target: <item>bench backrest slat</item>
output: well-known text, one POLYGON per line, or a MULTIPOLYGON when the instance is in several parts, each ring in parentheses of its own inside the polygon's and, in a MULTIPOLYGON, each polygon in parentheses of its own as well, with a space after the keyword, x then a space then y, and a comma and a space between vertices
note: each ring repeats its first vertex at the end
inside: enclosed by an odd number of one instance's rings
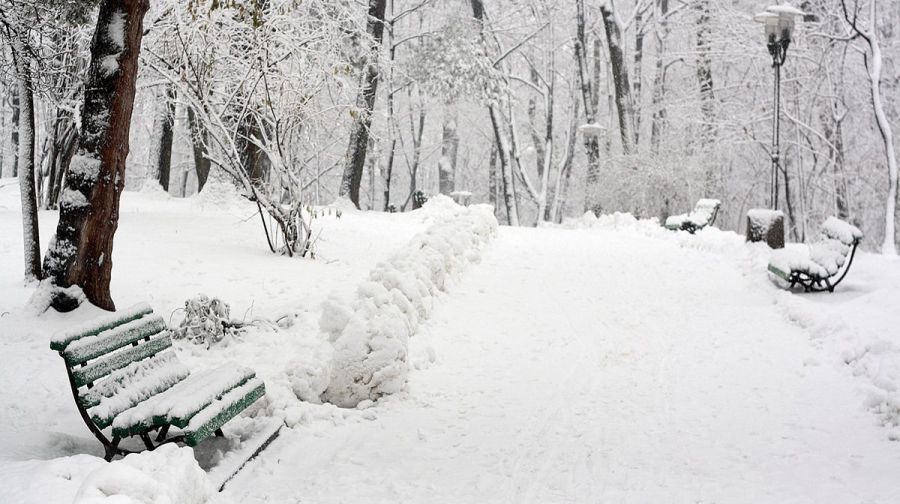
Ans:
POLYGON ((145 303, 139 303, 128 308, 99 318, 55 334, 51 338, 51 349, 57 351, 62 351, 71 343, 82 338, 96 335, 104 331, 111 329, 120 325, 143 317, 153 312, 149 304, 145 303))
POLYGON ((108 375, 114 371, 124 368, 132 363, 148 358, 172 346, 171 337, 165 332, 163 335, 118 352, 100 357, 87 366, 82 368, 73 369, 73 375, 76 386, 81 387, 92 383, 108 375))
POLYGON ((80 339, 69 344, 61 353, 70 367, 76 366, 138 341, 152 336, 166 330, 165 321, 158 315, 149 315, 101 332, 95 336, 80 339))

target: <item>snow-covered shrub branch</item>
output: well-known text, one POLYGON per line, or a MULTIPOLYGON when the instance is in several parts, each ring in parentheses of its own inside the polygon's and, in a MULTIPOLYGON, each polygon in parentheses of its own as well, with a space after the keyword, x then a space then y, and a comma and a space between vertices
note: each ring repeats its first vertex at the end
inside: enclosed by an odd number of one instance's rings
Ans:
POLYGON ((490 207, 482 205, 467 207, 458 206, 447 197, 437 196, 423 206, 423 212, 436 214, 435 220, 426 230, 412 239, 404 248, 376 266, 370 273, 369 278, 358 287, 356 296, 350 303, 332 298, 326 302, 319 326, 333 343, 334 352, 328 381, 318 380, 318 389, 310 386, 310 376, 295 385, 295 391, 308 395, 321 394, 322 399, 342 407, 354 407, 362 401, 372 400, 401 391, 405 386, 408 369, 408 339, 416 333, 420 323, 430 316, 434 297, 447 288, 448 281, 462 272, 468 264, 479 261, 481 250, 496 233, 498 224, 490 207))

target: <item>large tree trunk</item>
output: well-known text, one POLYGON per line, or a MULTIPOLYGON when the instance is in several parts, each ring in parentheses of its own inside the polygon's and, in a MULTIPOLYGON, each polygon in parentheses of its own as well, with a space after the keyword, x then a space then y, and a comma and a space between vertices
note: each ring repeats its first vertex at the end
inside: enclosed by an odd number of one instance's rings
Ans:
POLYGON ((631 89, 622 45, 623 40, 620 26, 610 3, 605 3, 600 6, 600 10, 606 34, 609 57, 614 87, 614 96, 623 151, 627 156, 633 152, 634 137, 631 128, 631 89))
POLYGON ((18 145, 17 162, 21 204, 22 208, 25 275, 26 282, 42 279, 39 239, 38 214, 35 174, 35 120, 30 57, 19 37, 15 34, 12 38, 12 51, 17 80, 18 105, 16 109, 19 114, 16 140, 18 145))
POLYGON ((152 178, 158 181, 163 190, 168 192, 171 172, 171 161, 174 133, 175 102, 176 94, 174 85, 166 84, 157 101, 157 112, 154 118, 150 159, 151 173, 152 178))
MULTIPOLYGON (((103 309, 116 310, 109 289, 112 267, 113 238, 118 224, 120 195, 125 183, 125 164, 129 149, 129 136, 142 32, 143 17, 149 6, 149 0, 103 0, 100 5, 97 24, 91 45, 91 62, 87 72, 81 134, 78 151, 66 177, 66 188, 61 198, 59 224, 45 261, 45 270, 59 287, 80 286, 89 301, 103 309)), ((64 302, 58 301, 56 308, 64 302)))
MULTIPOLYGON (((196 113, 192 107, 188 107, 188 120, 192 141, 192 148, 195 170, 198 182, 197 193, 202 190, 208 178, 211 166, 211 162, 206 155, 207 133, 201 121, 196 117, 196 113)), ((186 196, 186 178, 182 190, 182 196, 186 196)))
POLYGON ((340 196, 348 197, 355 206, 359 209, 359 193, 363 170, 365 162, 374 106, 377 90, 379 74, 377 53, 382 43, 383 36, 386 5, 386 0, 369 0, 367 27, 367 32, 372 38, 372 45, 370 53, 366 59, 363 82, 357 101, 358 114, 354 123, 350 138, 345 161, 346 162, 339 192, 340 196))

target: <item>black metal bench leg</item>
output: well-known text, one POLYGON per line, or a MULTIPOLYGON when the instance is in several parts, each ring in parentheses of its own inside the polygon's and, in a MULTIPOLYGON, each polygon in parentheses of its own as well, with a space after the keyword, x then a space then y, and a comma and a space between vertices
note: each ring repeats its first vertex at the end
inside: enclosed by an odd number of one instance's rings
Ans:
POLYGON ((108 444, 104 445, 105 450, 105 454, 104 459, 108 462, 112 461, 118 450, 117 448, 120 441, 120 437, 113 437, 112 441, 108 444))
POLYGON ((157 436, 156 437, 156 442, 160 442, 164 440, 168 432, 170 426, 168 425, 164 425, 160 430, 157 436))
POLYGON ((220 427, 219 429, 218 429, 215 430, 215 436, 220 437, 224 437, 224 434, 220 427))
POLYGON ((149 433, 145 432, 144 432, 140 434, 140 436, 145 445, 147 449, 152 451, 154 448, 154 446, 150 437, 149 433))

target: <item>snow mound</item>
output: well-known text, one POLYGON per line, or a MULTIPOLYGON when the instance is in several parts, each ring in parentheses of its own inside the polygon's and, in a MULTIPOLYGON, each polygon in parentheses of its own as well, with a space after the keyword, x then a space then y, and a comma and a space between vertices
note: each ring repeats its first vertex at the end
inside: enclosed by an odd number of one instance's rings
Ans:
POLYGON ((211 177, 207 182, 199 193, 193 197, 193 203, 201 209, 228 209, 245 207, 248 203, 233 184, 227 181, 218 180, 211 177))
POLYGON ((214 490, 206 475, 195 460, 191 449, 170 444, 166 444, 154 450, 130 455, 102 467, 89 474, 76 495, 74 504, 202 504, 210 500, 214 494, 214 490))
MULTIPOLYGON (((405 386, 408 369, 408 339, 416 333, 420 322, 430 316, 434 295, 446 289, 448 279, 455 277, 469 264, 480 260, 480 251, 496 233, 498 225, 491 208, 483 205, 464 207, 458 205, 449 198, 439 196, 429 200, 421 211, 436 220, 424 231, 416 236, 403 248, 371 271, 368 279, 358 287, 355 298, 349 304, 333 297, 324 304, 319 327, 334 344, 329 380, 322 399, 342 407, 355 407, 361 402, 401 391, 405 386)), ((311 378, 304 383, 304 372, 293 372, 293 388, 307 396, 321 387, 321 369, 305 374, 311 378)))

